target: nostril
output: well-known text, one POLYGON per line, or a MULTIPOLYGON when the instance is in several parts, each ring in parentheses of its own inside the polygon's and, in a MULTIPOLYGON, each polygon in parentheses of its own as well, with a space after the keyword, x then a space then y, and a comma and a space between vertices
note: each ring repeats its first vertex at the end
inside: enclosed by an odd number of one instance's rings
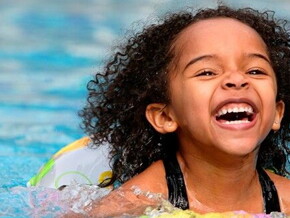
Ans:
POLYGON ((231 83, 227 83, 224 85, 228 88, 238 88, 236 89, 247 87, 248 85, 248 83, 247 82, 240 84, 231 83))
POLYGON ((226 85, 229 89, 230 88, 236 87, 236 85, 232 83, 226 83, 226 85))
POLYGON ((241 84, 241 87, 245 87, 249 84, 248 83, 245 83, 241 84))

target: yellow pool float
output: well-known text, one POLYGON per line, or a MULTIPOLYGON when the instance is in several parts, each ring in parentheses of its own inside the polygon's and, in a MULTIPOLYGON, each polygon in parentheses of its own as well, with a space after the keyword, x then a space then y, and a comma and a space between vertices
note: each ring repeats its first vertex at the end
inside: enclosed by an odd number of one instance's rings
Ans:
POLYGON ((103 144, 96 148, 90 148, 93 146, 90 146, 91 141, 87 136, 74 142, 64 147, 55 154, 52 157, 47 163, 43 165, 37 174, 28 181, 27 186, 41 186, 53 188, 58 188, 65 185, 70 185, 72 182, 80 184, 98 184, 106 179, 111 177, 112 173, 111 169, 109 165, 108 150, 108 144, 103 144))

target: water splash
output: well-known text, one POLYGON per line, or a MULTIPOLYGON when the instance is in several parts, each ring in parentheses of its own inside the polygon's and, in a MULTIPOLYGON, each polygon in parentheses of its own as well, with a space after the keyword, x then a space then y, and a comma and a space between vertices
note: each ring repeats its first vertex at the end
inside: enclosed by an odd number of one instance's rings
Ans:
MULTIPOLYGON (((95 185, 82 185, 75 183, 61 190, 42 187, 16 187, 8 189, 0 189, 0 217, 57 217, 75 215, 83 217, 90 216, 90 210, 98 205, 110 191, 110 189, 100 188, 95 185)), ((282 218, 287 217, 284 213, 258 214, 249 214, 243 211, 239 211, 223 213, 212 213, 201 215, 188 210, 183 210, 176 208, 166 200, 159 194, 143 191, 137 187, 133 187, 129 190, 123 190, 122 188, 117 191, 118 195, 118 202, 111 201, 107 206, 107 208, 111 207, 114 208, 119 207, 120 211, 115 212, 112 217, 125 217, 156 218, 160 218, 179 217, 188 218, 233 217, 241 218, 244 217, 258 217, 256 218, 269 217, 282 218), (136 196, 136 199, 141 199, 140 202, 126 198, 128 192, 136 196), (141 202, 146 202, 143 204, 139 204, 141 202)), ((94 213, 94 217, 108 217, 101 213, 94 213)))
POLYGON ((83 185, 77 184, 75 183, 63 189, 60 193, 62 201, 66 202, 67 207, 70 209, 65 212, 73 212, 79 214, 87 215, 87 208, 95 202, 96 202, 100 200, 110 192, 110 190, 111 189, 101 188, 96 185, 83 185))
POLYGON ((67 207, 61 200, 58 191, 52 189, 35 187, 31 188, 27 188, 18 186, 20 187, 15 187, 8 190, 1 190, 0 195, 0 200, 1 204, 0 209, 0 216, 11 217, 48 217, 57 216, 61 214, 65 211, 67 207))
POLYGON ((64 214, 69 213, 81 214, 86 215, 84 208, 92 202, 96 201, 104 196, 108 194, 109 190, 92 185, 85 185, 73 184, 61 191, 54 189, 42 187, 30 187, 28 188, 20 186, 8 189, 1 189, 0 192, 0 217, 58 217, 64 214))

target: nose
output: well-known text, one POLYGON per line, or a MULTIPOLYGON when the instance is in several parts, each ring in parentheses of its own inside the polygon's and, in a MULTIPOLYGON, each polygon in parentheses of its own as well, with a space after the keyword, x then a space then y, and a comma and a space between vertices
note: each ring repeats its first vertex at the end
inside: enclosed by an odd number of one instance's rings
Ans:
POLYGON ((244 89, 248 87, 249 85, 249 83, 246 77, 247 76, 240 72, 231 72, 233 73, 229 73, 223 81, 223 83, 222 85, 224 89, 244 89))

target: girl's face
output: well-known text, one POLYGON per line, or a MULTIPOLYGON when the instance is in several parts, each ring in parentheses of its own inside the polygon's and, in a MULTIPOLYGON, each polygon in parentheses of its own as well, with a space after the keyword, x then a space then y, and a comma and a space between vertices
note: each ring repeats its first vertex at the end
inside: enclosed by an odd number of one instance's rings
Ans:
POLYGON ((168 106, 169 113, 176 125, 176 130, 182 147, 191 146, 195 149, 208 154, 213 151, 242 156, 253 152, 264 139, 271 129, 278 130, 283 115, 284 107, 283 101, 276 103, 277 88, 275 74, 272 68, 265 43, 256 31, 248 26, 236 20, 228 18, 217 18, 200 21, 193 24, 181 32, 173 45, 174 59, 174 67, 171 67, 169 87, 171 102, 168 106))

